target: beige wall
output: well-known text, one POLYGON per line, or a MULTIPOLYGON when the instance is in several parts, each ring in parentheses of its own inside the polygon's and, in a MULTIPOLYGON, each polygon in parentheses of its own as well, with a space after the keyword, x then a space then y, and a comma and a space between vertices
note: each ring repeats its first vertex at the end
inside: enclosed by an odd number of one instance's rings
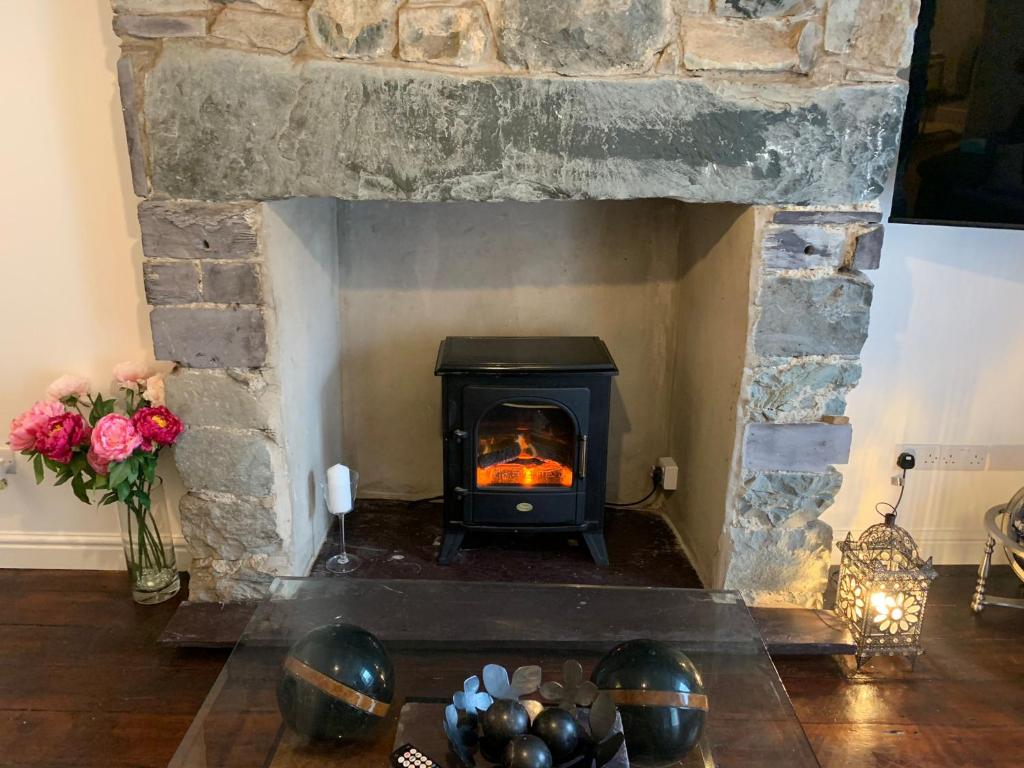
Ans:
POLYGON ((346 453, 362 474, 361 491, 368 495, 424 497, 441 491, 440 383, 432 374, 439 342, 447 335, 598 335, 605 340, 621 371, 613 388, 608 499, 630 501, 648 491, 650 466, 667 450, 670 376, 676 326, 674 303, 682 206, 669 201, 563 202, 488 204, 413 204, 359 203, 343 205, 340 221, 344 343, 343 380, 346 453))
MULTIPOLYGON (((114 69, 118 44, 110 29, 110 12, 107 0, 1 0, 0 15, 6 38, 0 50, 0 91, 3 95, 3 118, 0 124, 0 354, 4 364, 0 387, 0 441, 5 440, 10 420, 34 402, 52 379, 66 370, 89 376, 96 386, 108 387, 112 365, 124 359, 152 359, 146 308, 141 288, 141 256, 114 69)), ((89 508, 74 499, 68 488, 36 487, 29 466, 18 456, 18 473, 0 495, 0 566, 123 567, 113 507, 89 508)))
POLYGON ((750 266, 754 237, 754 210, 740 206, 718 205, 687 208, 680 254, 681 262, 677 319, 679 330, 674 359, 673 404, 671 426, 671 452, 680 468, 679 490, 667 496, 666 508, 697 571, 708 586, 718 585, 721 574, 716 574, 728 486, 733 469, 739 393, 746 351, 750 290, 750 266))

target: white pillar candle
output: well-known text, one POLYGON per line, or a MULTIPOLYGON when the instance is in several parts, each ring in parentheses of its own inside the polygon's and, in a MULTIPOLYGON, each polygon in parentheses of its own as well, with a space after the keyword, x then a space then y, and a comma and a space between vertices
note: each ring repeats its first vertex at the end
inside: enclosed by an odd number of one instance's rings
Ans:
POLYGON ((340 464, 336 464, 327 469, 327 503, 329 511, 334 514, 344 514, 350 512, 353 508, 350 472, 349 468, 340 464))

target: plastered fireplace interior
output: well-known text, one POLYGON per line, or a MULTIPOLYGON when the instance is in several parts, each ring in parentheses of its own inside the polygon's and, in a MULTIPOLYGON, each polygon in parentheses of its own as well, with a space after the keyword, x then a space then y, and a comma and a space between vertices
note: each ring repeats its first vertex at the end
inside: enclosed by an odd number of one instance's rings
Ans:
POLYGON ((606 341, 621 371, 613 390, 608 498, 642 496, 654 458, 671 454, 680 464, 680 488, 662 503, 706 585, 740 589, 753 602, 817 605, 825 584, 832 530, 817 519, 838 492, 852 428, 838 419, 859 376, 858 355, 867 333, 871 286, 863 271, 877 266, 882 233, 874 200, 895 158, 916 5, 902 0, 598 0, 570 4, 528 0, 400 2, 395 0, 113 0, 123 53, 118 69, 143 238, 145 278, 157 357, 181 364, 168 383, 168 401, 191 425, 175 453, 188 493, 181 503, 182 526, 193 553, 192 599, 234 599, 258 595, 275 574, 303 574, 320 546, 328 521, 318 485, 323 468, 341 457, 361 471, 364 496, 418 498, 440 491, 439 397, 432 367, 438 341, 446 335, 598 335, 606 341))

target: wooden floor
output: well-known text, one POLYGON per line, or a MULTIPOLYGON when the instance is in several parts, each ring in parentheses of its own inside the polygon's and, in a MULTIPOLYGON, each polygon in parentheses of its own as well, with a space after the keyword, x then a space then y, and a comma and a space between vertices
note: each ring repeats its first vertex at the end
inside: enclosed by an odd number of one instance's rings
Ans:
MULTIPOLYGON (((227 651, 158 648, 154 641, 174 610, 176 600, 158 607, 137 607, 128 598, 123 574, 95 572, 0 571, 0 765, 116 768, 122 766, 165 766, 225 660, 227 651)), ((975 618, 966 607, 973 583, 971 568, 944 569, 935 584, 925 623, 927 653, 912 676, 856 681, 845 680, 832 658, 781 658, 776 660, 800 718, 822 764, 828 768, 887 768, 919 766, 1020 766, 1024 758, 1024 611, 992 608, 975 618)), ((1005 568, 994 580, 1005 595, 1018 590, 1005 568)))

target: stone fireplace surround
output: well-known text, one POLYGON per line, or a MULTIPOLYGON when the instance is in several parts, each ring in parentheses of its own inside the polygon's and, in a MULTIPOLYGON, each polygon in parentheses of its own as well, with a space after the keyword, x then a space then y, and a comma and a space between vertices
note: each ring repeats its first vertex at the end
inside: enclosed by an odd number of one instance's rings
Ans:
MULTIPOLYGON (((451 231, 483 201, 525 201, 562 216, 669 218, 678 247, 665 306, 670 317, 648 357, 664 369, 657 398, 635 381, 619 391, 626 415, 652 407, 659 436, 625 435, 620 460, 622 494, 638 481, 630 463, 671 454, 681 463, 680 490, 666 498, 666 510, 705 583, 739 589, 751 602, 818 606, 825 584, 832 530, 817 519, 838 491, 852 433, 840 415, 859 374, 858 355, 867 333, 871 286, 863 271, 877 267, 882 235, 875 199, 895 159, 917 3, 900 0, 368 0, 112 0, 123 52, 118 71, 145 255, 144 273, 157 358, 179 362, 167 396, 191 426, 175 453, 188 492, 181 504, 182 527, 193 554, 192 599, 217 600, 258 596, 273 576, 307 570, 328 525, 316 477, 345 450, 374 436, 345 434, 352 412, 343 383, 353 367, 343 351, 347 265, 369 257, 350 234, 367 221, 401 232, 404 218, 392 203, 437 205, 439 249, 460 247, 451 231)), ((504 334, 527 332, 519 315, 499 327, 504 334)), ((589 316, 608 323, 608 313, 593 305, 589 316)))

